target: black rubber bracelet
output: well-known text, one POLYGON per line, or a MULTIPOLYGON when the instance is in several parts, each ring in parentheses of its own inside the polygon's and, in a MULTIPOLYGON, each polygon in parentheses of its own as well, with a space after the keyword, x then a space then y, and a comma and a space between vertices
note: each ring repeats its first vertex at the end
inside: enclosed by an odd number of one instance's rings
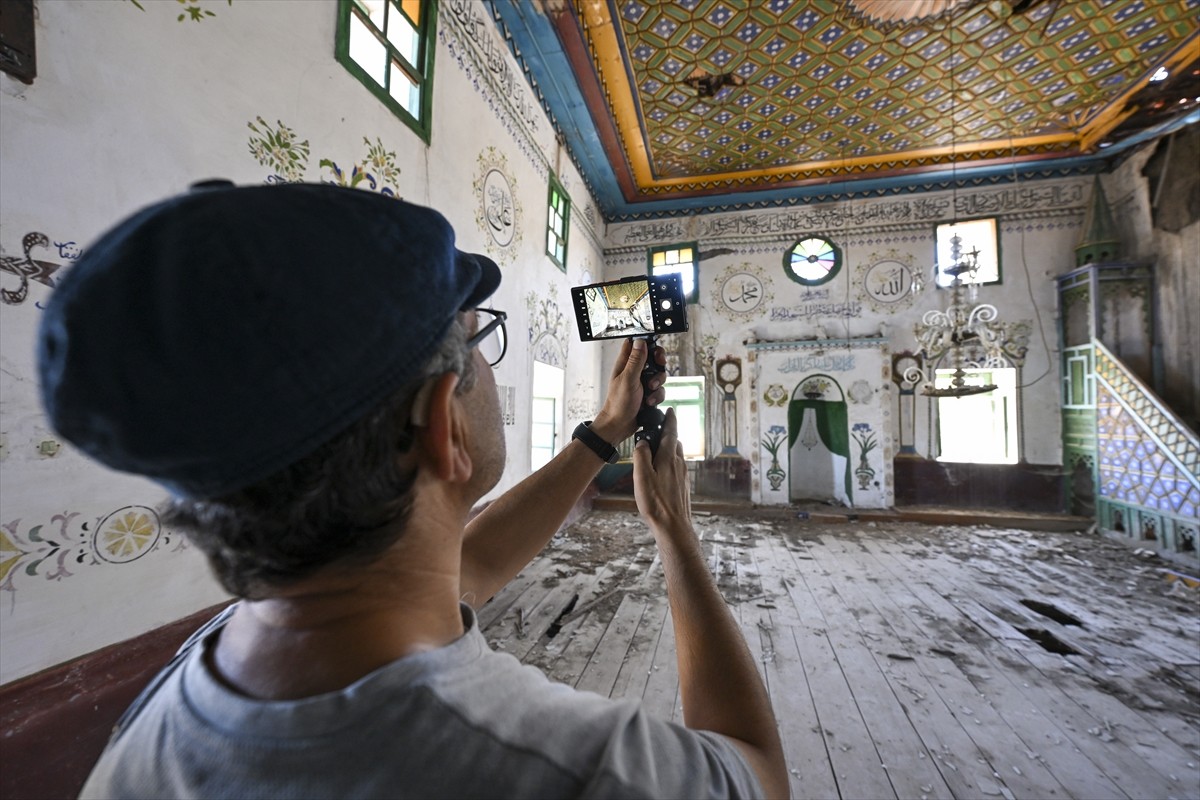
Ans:
POLYGON ((619 453, 613 445, 605 441, 590 428, 591 420, 579 423, 572 435, 573 440, 578 439, 604 461, 609 464, 616 463, 619 458, 619 453))

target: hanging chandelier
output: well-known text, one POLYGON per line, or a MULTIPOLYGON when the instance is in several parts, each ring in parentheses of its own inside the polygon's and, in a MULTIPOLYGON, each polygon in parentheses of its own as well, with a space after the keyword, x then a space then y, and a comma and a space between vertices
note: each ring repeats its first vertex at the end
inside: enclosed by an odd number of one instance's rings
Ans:
MULTIPOLYGON (((965 279, 975 276, 979 268, 979 251, 976 246, 964 254, 962 238, 956 229, 952 229, 949 264, 939 264, 934 267, 936 285, 939 271, 951 278, 948 308, 927 311, 913 329, 921 354, 928 365, 939 359, 954 370, 949 386, 938 388, 921 367, 915 366, 906 371, 904 379, 914 385, 921 385, 922 394, 933 397, 960 397, 990 392, 997 388, 996 384, 969 384, 965 370, 1004 368, 1010 365, 1005 348, 1007 338, 1004 324, 998 321, 999 313, 994 305, 983 303, 971 306, 978 286, 972 282, 968 288, 965 279)), ((951 109, 950 118, 952 212, 957 216, 955 63, 952 56, 949 71, 951 109)))
POLYGON ((905 380, 913 384, 922 384, 922 394, 935 397, 960 397, 989 392, 997 388, 995 384, 967 384, 966 369, 995 369, 1010 366, 1004 347, 1006 332, 1002 323, 998 322, 999 313, 994 305, 985 303, 971 305, 963 276, 973 276, 978 270, 978 248, 964 253, 961 238, 956 231, 951 239, 951 263, 940 270, 951 277, 949 304, 945 311, 936 309, 926 312, 914 329, 920 353, 928 361, 944 355, 954 372, 949 386, 939 388, 915 365, 906 372, 905 380))

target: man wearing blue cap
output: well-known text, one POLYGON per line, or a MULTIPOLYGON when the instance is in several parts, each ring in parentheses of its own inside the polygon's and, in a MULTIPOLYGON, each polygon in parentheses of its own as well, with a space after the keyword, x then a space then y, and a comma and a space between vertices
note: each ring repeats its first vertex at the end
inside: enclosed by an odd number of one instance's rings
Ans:
MULTIPOLYGON (((452 228, 433 210, 361 191, 314 185, 236 188, 218 183, 145 209, 107 233, 68 272, 49 301, 38 341, 42 397, 52 424, 62 437, 109 467, 146 475, 171 491, 167 522, 185 528, 238 602, 198 631, 125 714, 83 790, 84 797, 673 797, 787 795, 786 770, 767 695, 739 632, 712 580, 691 527, 687 473, 671 412, 656 456, 643 442, 634 451, 636 497, 661 551, 676 634, 685 727, 653 719, 632 702, 616 702, 551 682, 541 673, 487 647, 473 614, 545 546, 616 443, 631 435, 644 394, 638 377, 648 357, 644 341, 626 342, 598 417, 553 460, 468 521, 472 506, 500 480, 506 446, 491 369, 506 352, 504 313, 481 307, 501 281, 494 262, 456 249, 452 228)), ((664 393, 656 380, 644 402, 659 403, 664 393)))

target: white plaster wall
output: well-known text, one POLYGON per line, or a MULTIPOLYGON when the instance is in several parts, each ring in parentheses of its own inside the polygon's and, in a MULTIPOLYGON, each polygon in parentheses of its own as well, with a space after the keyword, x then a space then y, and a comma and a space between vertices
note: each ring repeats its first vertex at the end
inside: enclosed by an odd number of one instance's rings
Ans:
MULTIPOLYGON (((1200 304, 1200 220, 1173 232, 1155 227, 1155 212, 1149 179, 1143 174, 1149 160, 1167 143, 1157 140, 1143 146, 1123 160, 1103 182, 1106 196, 1112 209, 1126 260, 1153 265, 1156 289, 1157 330, 1161 351, 1164 399, 1185 419, 1200 420, 1200 321, 1194 311, 1200 304)), ((1192 170, 1191 193, 1195 193, 1196 173, 1194 162, 1197 132, 1180 131, 1166 169, 1175 172, 1192 170)), ((1173 185, 1176 196, 1158 190, 1160 207, 1174 202, 1185 207, 1190 201, 1188 183, 1180 180, 1173 185)))
MULTIPOLYGON (((145 11, 116 0, 57 0, 37 3, 38 77, 30 87, 0 75, 0 247, 6 257, 24 258, 23 237, 44 232, 51 245, 31 251, 33 258, 67 267, 94 237, 121 218, 202 178, 223 177, 245 184, 264 183, 274 172, 251 156, 248 124, 260 117, 273 127, 283 122, 311 147, 305 180, 332 179, 317 163, 326 157, 346 170, 367 158, 364 136, 394 153, 400 197, 436 207, 452 221, 462 248, 491 252, 506 274, 493 305, 509 312, 510 349, 496 382, 515 388, 515 421, 506 430, 510 461, 497 493, 524 477, 529 465, 530 327, 564 339, 568 415, 598 407, 599 350, 576 342, 567 288, 603 266, 594 202, 571 162, 558 152, 553 131, 481 3, 443 1, 435 62, 432 141, 428 147, 333 59, 336 4, 327 0, 208 3, 217 15, 200 23, 176 22, 177 4, 144 1, 145 11), (487 235, 477 220, 479 168, 485 156, 501 163, 520 209, 516 244, 503 252, 488 249, 487 235), (574 204, 566 275, 544 255, 548 169, 555 167, 574 204)), ((0 305, 0 584, 0 684, 178 619, 224 598, 195 548, 155 523, 153 509, 165 494, 151 483, 98 467, 53 440, 37 402, 32 339, 49 286, 32 281, 25 302, 0 305), (95 540, 129 512, 133 506, 131 522, 143 535, 136 558, 101 557, 95 540)), ((0 272, 4 288, 17 288, 14 275, 0 272)))
MULTIPOLYGON (((974 188, 783 208, 609 224, 606 239, 606 279, 645 271, 646 251, 651 246, 698 240, 700 255, 700 303, 689 307, 691 338, 684 349, 712 357, 737 356, 748 371, 746 340, 840 339, 882 336, 891 354, 918 349, 912 329, 925 311, 946 305, 946 292, 931 287, 931 267, 935 260, 935 225, 957 216, 963 218, 998 216, 1002 283, 980 288, 978 301, 996 304, 1004 321, 1028 320, 1034 327, 1021 377, 1021 456, 1030 463, 1055 464, 1061 462, 1055 276, 1072 268, 1090 180, 1079 178, 1026 182, 1017 187, 974 188), (783 271, 783 255, 800 237, 822 235, 841 248, 845 265, 831 282, 808 289, 790 280, 783 271), (894 307, 872 306, 863 291, 863 269, 883 259, 895 259, 925 274, 925 289, 894 307), (739 270, 759 275, 765 290, 764 301, 750 313, 731 313, 718 296, 723 278, 739 270)), ((751 393, 746 379, 738 389, 739 450, 744 457, 765 456, 752 421, 764 398, 751 393)), ((930 454, 931 402, 918 394, 915 414, 917 451, 930 454)), ((720 448, 720 415, 709 413, 710 455, 720 448)), ((890 391, 891 419, 898 419, 898 392, 890 391)), ((882 377, 875 389, 884 391, 882 377)), ((702 369, 701 358, 691 368, 702 369)))

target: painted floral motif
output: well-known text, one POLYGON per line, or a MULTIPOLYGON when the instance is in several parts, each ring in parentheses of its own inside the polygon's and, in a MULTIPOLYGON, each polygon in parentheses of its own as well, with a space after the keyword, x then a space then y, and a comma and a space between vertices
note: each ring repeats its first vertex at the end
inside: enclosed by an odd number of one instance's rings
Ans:
POLYGON ((102 559, 115 563, 124 563, 137 559, 150 550, 157 541, 160 531, 158 516, 153 510, 138 506, 131 506, 119 510, 106 517, 97 530, 94 546, 96 554, 102 559))
POLYGON ((785 387, 780 384, 771 384, 764 393, 763 398, 764 402, 769 406, 782 407, 786 405, 788 398, 788 393, 785 387))
MULTIPOLYGON (((277 121, 277 128, 273 128, 260 116, 247 125, 255 135, 250 138, 248 144, 250 152, 260 164, 274 171, 265 181, 272 184, 301 182, 305 180, 310 158, 309 140, 300 141, 295 131, 281 121, 277 121)), ((374 143, 364 136, 363 141, 367 148, 367 157, 360 162, 354 162, 347 171, 331 158, 320 158, 317 165, 327 173, 320 178, 323 182, 351 188, 368 188, 387 196, 397 197, 400 171, 396 163, 396 153, 386 149, 381 139, 377 137, 374 143)))
POLYGON ((694 349, 696 364, 706 378, 710 381, 714 379, 713 370, 714 366, 716 349, 720 338, 712 334, 703 334, 699 346, 694 349))
POLYGON ((37 231, 27 233, 22 240, 23 256, 5 256, 0 249, 0 271, 15 275, 19 281, 17 287, 12 289, 0 287, 0 302, 12 305, 19 305, 27 299, 30 279, 53 288, 55 284, 54 273, 62 266, 58 263, 34 259, 32 255, 34 248, 49 248, 50 240, 46 234, 37 231))
POLYGON ((859 482, 859 489, 867 490, 876 473, 870 466, 868 459, 868 454, 877 447, 876 434, 868 423, 856 423, 852 428, 851 434, 860 448, 860 454, 859 465, 854 472, 859 482))
POLYGON ((567 327, 566 319, 555 301, 550 298, 539 298, 536 292, 530 292, 525 299, 530 320, 528 334, 533 360, 559 367, 565 367, 566 355, 567 327))
POLYGON ((773 425, 768 428, 766 435, 761 441, 762 447, 768 451, 772 458, 771 465, 766 474, 773 491, 779 491, 787 472, 781 467, 778 458, 778 452, 786 436, 786 429, 781 425, 773 425))
POLYGON ((281 121, 277 121, 278 129, 273 129, 260 115, 256 119, 258 126, 253 122, 248 123, 249 129, 255 134, 249 141, 250 152, 260 164, 274 170, 273 181, 269 177, 268 182, 301 182, 308 165, 310 147, 308 140, 298 141, 295 132, 281 121))
POLYGON ((385 150, 379 138, 374 145, 365 136, 363 142, 368 146, 368 155, 364 164, 354 164, 348 175, 331 159, 321 159, 318 164, 321 168, 329 170, 333 180, 322 179, 325 182, 356 189, 363 180, 371 190, 378 190, 382 195, 395 196, 396 192, 393 186, 398 183, 399 170, 395 164, 395 153, 385 150), (374 172, 367 171, 369 166, 374 172))
POLYGON ((21 518, 0 526, 0 591, 16 593, 17 581, 40 576, 46 580, 59 581, 73 575, 79 570, 106 564, 128 563, 173 544, 171 552, 187 548, 187 539, 162 530, 157 512, 150 507, 133 505, 121 508, 105 516, 89 519, 78 512, 65 512, 53 515, 48 522, 23 527, 21 518))
POLYGON ((801 391, 804 396, 809 399, 816 399, 821 397, 829 390, 830 386, 829 381, 822 378, 810 378, 803 383, 801 387, 801 391))
MULTIPOLYGON (((216 17, 216 13, 201 5, 201 0, 175 0, 180 5, 184 7, 177 17, 177 22, 190 21, 201 22, 208 18, 216 17)), ((129 0, 132 4, 141 11, 145 11, 145 8, 139 0, 129 0)), ((232 0, 226 0, 228 6, 232 6, 232 0)))

